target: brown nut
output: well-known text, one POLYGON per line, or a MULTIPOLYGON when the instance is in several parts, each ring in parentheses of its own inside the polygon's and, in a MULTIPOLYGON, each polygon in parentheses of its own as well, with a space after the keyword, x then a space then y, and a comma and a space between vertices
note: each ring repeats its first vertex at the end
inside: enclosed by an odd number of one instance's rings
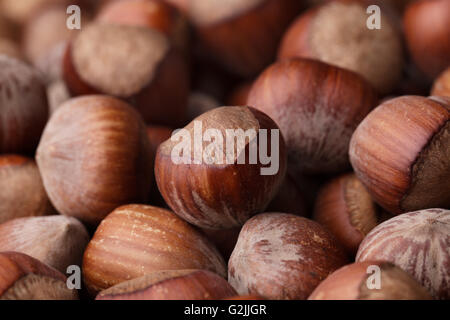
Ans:
POLYGON ((329 230, 343 246, 353 259, 363 238, 377 225, 377 219, 378 209, 375 203, 366 189, 359 179, 353 174, 345 174, 334 179, 321 188, 317 198, 314 213, 314 220, 318 222, 329 230))
POLYGON ((65 81, 72 95, 81 95, 99 93, 110 95, 127 100, 136 107, 146 122, 163 125, 176 126, 184 124, 186 120, 186 112, 189 89, 189 73, 185 59, 173 46, 165 35, 153 29, 134 26, 98 23, 93 23, 83 29, 74 39, 68 47, 63 62, 63 73, 65 81))
POLYGON ((388 93, 394 89, 401 77, 403 62, 403 54, 401 38, 394 25, 381 12, 381 29, 370 30, 367 25, 368 17, 366 11, 368 6, 358 1, 332 1, 322 6, 313 8, 301 15, 287 31, 282 41, 279 51, 279 59, 283 59, 295 57, 304 57, 316 59, 356 72, 366 79, 382 94, 388 93))
POLYGON ((348 154, 348 147, 352 133, 357 126, 377 103, 376 93, 368 83, 361 77, 353 72, 317 61, 306 59, 295 58, 278 62, 266 69, 255 82, 248 98, 248 105, 256 108, 267 114, 279 125, 287 144, 288 154, 288 171, 295 178, 302 173, 331 173, 344 171, 349 167, 348 154))
POLYGON ((45 87, 42 80, 36 71, 23 62, 4 55, 0 55, 0 153, 25 153, 32 154, 38 144, 40 137, 48 118, 48 108, 45 87))
MULTIPOLYGON (((48 76, 45 67, 50 64, 54 68, 59 65, 61 60, 54 59, 53 51, 59 46, 72 38, 79 30, 71 30, 65 25, 68 18, 66 11, 67 6, 61 5, 54 5, 39 11, 28 21, 24 27, 22 38, 22 46, 26 57, 34 66, 42 71, 48 76)), ((83 24, 88 22, 82 20, 83 24)))
POLYGON ((0 252, 0 300, 76 300, 78 296, 76 290, 68 289, 66 282, 66 277, 58 271, 27 255, 15 252, 0 252))
POLYGON ((268 213, 255 216, 244 225, 239 236, 237 244, 229 261, 228 280, 240 295, 252 294, 269 299, 306 299, 320 282, 326 278, 330 273, 348 262, 345 252, 337 243, 333 236, 316 222, 295 215, 276 213, 268 213))
POLYGON ((117 1, 111 1, 102 7, 96 18, 97 22, 110 23, 139 26, 153 28, 163 33, 170 38, 177 48, 181 50, 187 50, 189 43, 189 31, 188 22, 184 15, 181 14, 178 9, 166 2, 157 0, 121 0, 117 1))
POLYGON ((403 20, 403 24, 406 41, 409 51, 414 61, 421 71, 425 73, 430 80, 436 77, 450 65, 450 2, 447 0, 433 0, 429 1, 421 0, 414 2, 406 9, 403 20))
POLYGON ((202 235, 187 223, 170 211, 151 206, 137 205, 127 205, 116 209, 102 221, 85 252, 83 262, 83 271, 85 283, 89 291, 94 294, 122 282, 154 272, 163 270, 202 269, 210 270, 224 277, 226 276, 226 267, 223 259, 213 245, 202 235))
POLYGON ((97 295, 96 300, 217 300, 232 296, 236 294, 235 290, 231 287, 225 279, 214 273, 206 270, 171 270, 167 271, 157 271, 138 278, 120 283, 108 289, 102 291, 97 295))
POLYGON ((50 202, 43 185, 41 177, 35 161, 30 158, 17 155, 0 155, 0 223, 16 218, 31 216, 41 216, 47 214, 54 213, 54 209, 50 202))
POLYGON ((450 67, 448 67, 435 81, 431 92, 431 95, 436 96, 445 96, 450 97, 450 67))
POLYGON ((215 1, 193 0, 179 6, 186 14, 194 26, 199 44, 201 55, 218 63, 232 73, 244 77, 250 77, 255 75, 259 72, 274 59, 279 41, 285 29, 304 5, 300 0, 241 0, 215 1))
POLYGON ((134 201, 138 202, 148 200, 152 179, 152 157, 144 123, 136 111, 126 103, 108 96, 86 96, 69 100, 54 113, 45 130, 38 148, 36 157, 46 191, 58 212, 74 217, 95 226, 109 213, 118 206, 134 201))
POLYGON ((428 290, 436 299, 450 299, 450 270, 449 266, 450 256, 450 211, 441 209, 428 209, 420 211, 403 214, 386 221, 372 230, 361 244, 356 258, 356 262, 377 260, 391 262, 411 275, 428 290))
POLYGON ((395 214, 434 207, 450 208, 450 143, 450 99, 446 102, 440 98, 429 99, 417 96, 404 96, 386 101, 367 116, 354 133, 350 146, 350 159, 357 176, 361 180, 376 202, 388 211, 395 214))
POLYGON ((432 298, 425 288, 420 285, 415 279, 401 269, 388 262, 380 262, 366 261, 352 264, 343 267, 334 272, 323 281, 314 291, 308 299, 311 300, 431 300, 432 298), (371 279, 371 275, 378 276, 375 272, 379 272, 379 282, 371 279))
POLYGON ((260 111, 247 107, 221 107, 203 114, 196 119, 161 145, 157 152, 155 168, 156 179, 159 189, 165 200, 175 213, 187 221, 201 228, 218 229, 227 229, 240 226, 253 215, 263 211, 275 195, 284 178, 286 169, 286 157, 284 141, 275 122, 260 111), (267 163, 263 165, 261 154, 271 157, 267 163), (262 137, 266 132, 266 142, 262 137))
POLYGON ((82 258, 84 250, 89 240, 89 236, 87 230, 76 218, 56 215, 55 216, 19 218, 0 224, 0 251, 10 251, 12 250, 26 254, 58 270, 65 274, 68 266, 73 265, 81 266, 82 258))

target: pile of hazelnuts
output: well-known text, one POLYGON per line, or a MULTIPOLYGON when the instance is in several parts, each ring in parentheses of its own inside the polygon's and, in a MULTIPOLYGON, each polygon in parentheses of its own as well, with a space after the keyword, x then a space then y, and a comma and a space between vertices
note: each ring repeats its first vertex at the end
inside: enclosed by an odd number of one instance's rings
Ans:
MULTIPOLYGON (((450 299, 450 0, 224 0, 0 0, 0 299, 249 299, 450 299), (224 141, 227 130, 279 131, 279 136, 245 137, 232 153, 216 147, 211 156, 195 161, 203 149, 193 145, 177 154, 179 133, 194 134, 200 121, 202 134, 213 128, 224 141), (278 161, 275 173, 261 174, 268 164, 262 160, 242 161, 254 148, 261 154, 264 144, 278 161), (226 153, 227 163, 217 160, 226 153)), ((207 148, 211 139, 199 143, 207 148)))

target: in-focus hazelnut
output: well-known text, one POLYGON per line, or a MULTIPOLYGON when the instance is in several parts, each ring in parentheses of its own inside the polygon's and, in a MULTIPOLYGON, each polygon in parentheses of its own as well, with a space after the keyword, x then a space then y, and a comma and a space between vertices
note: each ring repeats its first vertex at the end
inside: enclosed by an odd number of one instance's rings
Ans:
POLYGON ((131 106, 117 99, 106 96, 95 95, 75 98, 68 101, 54 113, 44 132, 38 148, 36 157, 46 191, 58 212, 78 218, 87 223, 95 225, 116 207, 126 203, 147 201, 152 181, 152 157, 144 123, 139 115, 131 106))
POLYGON ((93 23, 83 29, 73 40, 68 47, 64 58, 63 67, 64 78, 70 91, 74 95, 81 95, 99 93, 110 95, 127 100, 141 113, 145 121, 154 124, 174 126, 184 125, 186 118, 186 112, 189 89, 189 74, 187 64, 184 57, 173 46, 168 38, 163 34, 153 29, 134 26, 98 23, 93 23))
POLYGON ((353 132, 357 126, 377 103, 377 97, 375 91, 362 77, 350 71, 314 60, 295 58, 278 62, 266 69, 255 82, 249 95, 247 105, 257 108, 268 115, 279 125, 287 144, 288 154, 288 170, 295 179, 300 173, 329 173, 345 171, 349 167, 348 152, 349 141, 353 132))
POLYGON ((314 220, 318 222, 329 230, 343 246, 349 255, 354 258, 361 242, 364 238, 377 224, 377 219, 378 209, 375 203, 366 189, 359 179, 353 174, 345 174, 334 179, 321 188, 317 197, 314 213, 314 220))
POLYGON ((323 281, 314 291, 308 299, 311 300, 431 300, 432 298, 425 288, 420 285, 416 280, 403 270, 388 262, 380 262, 366 261, 352 264, 343 267, 334 272, 323 281), (372 283, 370 277, 375 275, 374 272, 379 272, 379 283, 372 283))
POLYGON ((28 216, 40 216, 52 213, 55 211, 51 204, 44 188, 40 174, 35 161, 30 158, 17 155, 0 155, 0 223, 16 218, 28 216))
POLYGON ((243 226, 236 246, 229 261, 228 278, 230 283, 240 295, 257 295, 269 299, 306 299, 316 287, 323 280, 331 273, 348 262, 345 252, 338 244, 333 236, 324 228, 317 223, 308 219, 289 214, 275 213, 265 213, 253 217, 243 226))
POLYGON ((155 173, 158 187, 166 202, 174 212, 187 221, 202 228, 217 229, 227 229, 240 226, 253 215, 263 211, 275 195, 284 178, 286 169, 286 156, 284 140, 275 122, 262 112, 248 107, 221 107, 203 114, 197 118, 159 147, 156 158, 155 173), (184 147, 180 150, 181 143, 184 147))
POLYGON ((58 215, 53 216, 39 217, 28 217, 11 220, 4 223, 0 224, 0 251, 10 251, 12 250, 26 254, 58 270, 65 274, 68 266, 73 265, 81 266, 82 258, 84 250, 89 240, 88 232, 81 222, 74 218, 58 215))
POLYGON ((170 270, 168 271, 157 271, 138 278, 120 283, 108 289, 102 291, 97 295, 96 300, 217 300, 236 295, 236 291, 232 288, 224 278, 212 272, 205 270, 170 270))
POLYGON ((45 85, 37 72, 26 64, 11 57, 4 55, 0 55, 0 153, 25 153, 30 154, 34 153, 36 147, 48 118, 48 109, 45 85))
POLYGON ((404 96, 386 101, 369 114, 359 126, 353 135, 350 146, 350 159, 357 176, 361 180, 376 202, 388 211, 395 214, 434 207, 450 208, 450 129, 450 100, 436 98, 430 99, 418 96, 404 96))
POLYGON ((137 205, 127 205, 118 208, 106 217, 99 226, 84 254, 83 265, 83 271, 85 283, 89 291, 94 294, 122 282, 154 272, 163 270, 202 269, 213 271, 223 277, 226 277, 226 265, 215 247, 201 234, 186 222, 170 211, 151 206, 137 205))
POLYGON ((356 261, 389 261, 407 272, 426 288, 436 299, 450 299, 450 270, 449 266, 450 256, 450 211, 441 209, 428 209, 400 215, 384 222, 372 230, 362 242, 357 253, 356 261))
POLYGON ((395 88, 401 76, 403 64, 403 58, 402 41, 399 33, 391 22, 382 11, 381 18, 381 28, 373 30, 368 28, 367 23, 368 19, 367 6, 359 1, 332 1, 321 6, 310 9, 301 15, 287 31, 282 41, 279 51, 279 58, 283 59, 295 57, 304 57, 316 59, 356 72, 366 79, 382 94, 388 93, 395 88))
POLYGON ((21 253, 13 252, 0 252, 0 300, 76 300, 78 297, 77 291, 73 289, 68 289, 66 282, 66 278, 63 274, 56 270, 31 257, 21 253))

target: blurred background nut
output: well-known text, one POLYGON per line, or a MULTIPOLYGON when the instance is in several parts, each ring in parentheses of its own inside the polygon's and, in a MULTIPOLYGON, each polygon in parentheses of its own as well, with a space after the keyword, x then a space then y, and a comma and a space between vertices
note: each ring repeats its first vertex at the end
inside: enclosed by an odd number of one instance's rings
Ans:
POLYGON ((417 281, 403 270, 388 262, 382 262, 367 261, 356 263, 342 267, 327 277, 314 291, 308 299, 311 300, 431 300, 432 298, 425 288, 420 285, 417 281), (368 286, 376 284, 370 281, 371 276, 380 276, 380 288, 371 288, 368 286), (375 274, 375 270, 370 268, 375 266, 379 268, 379 274, 375 274))
POLYGON ((189 70, 184 57, 175 49, 167 36, 153 29, 134 26, 98 23, 94 23, 84 28, 69 45, 64 58, 63 67, 64 78, 71 94, 76 96, 97 93, 111 95, 129 101, 140 113, 147 123, 175 126, 184 124, 186 120, 186 113, 189 90, 189 70))
POLYGON ((211 1, 197 0, 187 1, 171 0, 170 2, 178 6, 187 16, 194 27, 198 48, 199 56, 206 60, 214 61, 232 73, 244 77, 254 76, 273 61, 279 41, 285 29, 304 6, 303 1, 293 0, 245 0, 211 1))
POLYGON ((275 195, 284 178, 286 170, 286 156, 284 140, 275 122, 262 112, 248 107, 221 107, 205 113, 198 117, 189 124, 172 139, 165 142, 159 147, 156 158, 155 173, 158 187, 167 204, 182 218, 198 227, 213 229, 227 229, 240 226, 253 215, 263 211, 275 195), (218 130, 223 143, 210 155, 207 150, 211 150, 212 143, 201 138, 202 149, 195 146, 196 122, 202 125, 201 137, 210 129, 218 130), (265 148, 266 156, 271 158, 271 163, 263 164, 260 157, 263 146, 260 136, 260 129, 266 130, 267 136, 265 148), (176 152, 185 132, 190 137, 188 154, 176 152), (250 159, 250 150, 256 151, 254 164, 250 159), (229 136, 228 131, 238 130, 236 136, 229 136), (228 140, 233 141, 233 149, 229 151, 228 140), (254 136, 247 136, 247 132, 254 132, 254 136), (263 170, 274 171, 264 175, 263 170))
MULTIPOLYGON (((62 5, 53 5, 37 12, 32 18, 26 22, 22 36, 22 42, 23 50, 29 62, 44 73, 47 80, 57 80, 52 73, 51 68, 61 67, 61 59, 63 50, 58 48, 64 43, 68 42, 79 30, 72 30, 66 27, 66 21, 68 17, 66 10, 66 6, 62 5), (55 55, 58 50, 61 52, 59 58, 55 55)), ((84 27, 88 21, 82 20, 84 27)))
POLYGON ((31 216, 40 216, 52 213, 55 211, 49 200, 43 185, 39 171, 35 162, 33 159, 17 155, 0 155, 0 223, 16 218, 31 216))
POLYGON ((361 242, 364 238, 378 223, 378 210, 377 206, 364 186, 354 174, 345 174, 330 181, 320 190, 317 198, 314 213, 314 220, 318 222, 329 230, 346 250, 350 257, 354 258, 361 242))
POLYGON ((434 96, 445 96, 450 97, 450 67, 448 67, 435 81, 432 90, 431 94, 434 96))
POLYGON ((68 289, 66 283, 66 277, 60 272, 25 254, 14 252, 0 252, 0 300, 76 300, 78 295, 76 290, 68 289))
POLYGON ((144 123, 138 113, 126 103, 111 97, 98 95, 75 98, 68 101, 55 112, 45 129, 36 154, 37 163, 48 195, 58 212, 62 214, 76 217, 91 225, 96 225, 117 206, 132 202, 145 202, 149 198, 152 179, 152 156, 144 123))
POLYGON ((225 263, 216 248, 199 232, 172 212, 157 207, 138 205, 126 205, 116 209, 103 220, 95 233, 84 254, 83 265, 83 272, 85 284, 92 295, 119 283, 149 274, 156 271, 169 270, 196 269, 203 269, 212 271, 223 277, 227 276, 225 263))
POLYGON ((350 159, 357 176, 365 186, 375 201, 388 211, 395 214, 434 207, 450 208, 450 131, 450 98, 448 101, 415 96, 404 96, 386 101, 370 113, 359 126, 353 135, 350 145, 350 159))
POLYGON ((48 118, 48 108, 45 87, 41 78, 35 70, 24 63, 13 58, 0 54, 0 153, 18 153, 33 154, 38 143, 43 130, 48 118))
POLYGON ((284 36, 278 55, 280 59, 296 57, 303 57, 312 58, 354 71, 366 79, 382 94, 388 93, 394 89, 400 79, 403 65, 403 53, 401 36, 389 19, 381 13, 381 29, 370 30, 367 26, 368 15, 366 12, 367 6, 359 1, 353 1, 331 1, 322 6, 313 8, 301 15, 288 30, 284 36))
POLYGON ((447 0, 420 0, 412 3, 406 9, 403 20, 403 25, 407 46, 414 61, 421 71, 428 76, 429 79, 434 79, 450 65, 450 2, 447 0))
POLYGON ((206 270, 171 270, 169 271, 157 271, 138 278, 120 283, 108 289, 102 291, 97 295, 96 300, 217 300, 236 295, 236 291, 231 287, 225 279, 216 274, 206 270))
POLYGON ((65 216, 55 215, 55 216, 19 218, 0 224, 0 251, 9 251, 13 250, 19 252, 29 255, 54 268, 65 274, 68 266, 73 265, 81 266, 83 253, 89 240, 89 236, 87 231, 83 224, 74 218, 65 216))
POLYGON ((247 104, 267 114, 279 125, 286 142, 288 153, 288 171, 294 179, 303 173, 312 174, 343 172, 349 167, 348 152, 348 146, 352 134, 358 125, 377 103, 377 97, 375 91, 362 77, 350 71, 314 60, 294 58, 278 62, 266 69, 255 82, 250 92, 247 104))
POLYGON ((317 223, 308 219, 289 214, 275 213, 264 213, 251 218, 243 227, 239 236, 238 241, 229 261, 228 268, 228 278, 230 283, 240 295, 256 295, 269 299, 306 299, 320 282, 326 278, 330 273, 347 263, 347 258, 344 251, 329 232, 317 223))
POLYGON ((111 23, 146 27, 155 29, 165 34, 177 48, 184 52, 188 52, 190 40, 189 27, 186 17, 175 7, 164 1, 158 0, 118 0, 111 1, 102 7, 96 18, 97 21, 105 23, 111 23))
POLYGON ((363 241, 360 246, 356 258, 356 262, 369 261, 388 261, 403 269, 429 290, 433 297, 437 299, 450 299, 450 269, 447 264, 450 259, 450 211, 441 209, 428 209, 400 215, 384 222, 372 230, 363 241))

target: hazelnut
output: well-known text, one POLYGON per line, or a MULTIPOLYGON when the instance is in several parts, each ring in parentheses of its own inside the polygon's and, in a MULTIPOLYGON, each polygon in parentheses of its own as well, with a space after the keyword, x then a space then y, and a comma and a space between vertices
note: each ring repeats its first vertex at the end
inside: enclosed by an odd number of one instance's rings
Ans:
POLYGON ((377 260, 391 262, 411 275, 428 290, 436 299, 450 299, 450 269, 447 264, 450 259, 450 211, 441 209, 428 209, 409 213, 397 216, 379 225, 370 232, 360 245, 356 258, 356 262, 377 260))
POLYGON ((19 218, 0 224, 0 251, 15 251, 27 254, 56 269, 65 274, 69 265, 81 265, 83 253, 86 246, 89 241, 89 236, 87 231, 83 224, 74 218, 65 216, 55 215, 55 216, 19 218))
POLYGON ((236 295, 235 291, 228 283, 225 279, 216 274, 206 270, 170 270, 168 271, 157 271, 138 278, 120 283, 108 289, 102 291, 97 295, 96 300, 217 300, 236 295))
POLYGON ((376 202, 388 211, 395 214, 434 207, 450 207, 450 149, 450 99, 446 102, 442 99, 432 99, 416 96, 404 96, 386 101, 369 114, 359 126, 353 135, 350 146, 350 159, 357 176, 361 180, 376 202))
MULTIPOLYGON (((147 125, 147 135, 149 139, 151 153, 153 157, 152 160, 153 166, 155 159, 156 153, 159 145, 171 137, 173 130, 169 127, 153 125, 147 125)), ((167 206, 158 189, 155 179, 153 179, 152 182, 150 198, 149 203, 155 206, 167 207, 167 206)))
POLYGON ((274 59, 279 41, 285 29, 304 5, 300 0, 241 0, 215 1, 193 0, 179 6, 187 15, 194 27, 199 44, 201 56, 216 62, 230 72, 239 76, 248 77, 254 76, 274 59))
POLYGON ((187 19, 182 15, 178 9, 166 2, 157 0, 120 0, 110 2, 103 6, 97 16, 96 20, 100 22, 139 26, 153 28, 163 33, 170 38, 173 43, 181 50, 188 50, 189 31, 187 19))
POLYGON ((320 282, 326 278, 330 273, 347 263, 347 258, 344 251, 337 243, 332 235, 316 222, 290 214, 274 213, 268 213, 255 216, 246 222, 242 229, 236 246, 229 261, 228 278, 230 283, 240 295, 256 295, 269 299, 306 299, 320 282))
POLYGON ((144 201, 148 198, 152 181, 152 157, 144 123, 135 110, 126 103, 111 97, 99 96, 86 96, 72 99, 63 104, 53 115, 44 132, 38 148, 36 157, 46 191, 58 212, 75 217, 91 225, 96 225, 117 206, 135 201, 144 201))
POLYGON ((184 57, 173 46, 165 35, 153 29, 134 26, 98 23, 93 23, 81 30, 67 48, 63 64, 63 75, 71 94, 75 96, 96 93, 100 93, 110 95, 127 100, 136 107, 146 121, 155 124, 177 126, 185 123, 189 84, 188 68, 184 57))
POLYGON ((76 300, 78 296, 76 290, 68 289, 65 276, 58 271, 27 255, 15 252, 0 252, 0 300, 76 300))
POLYGON ((296 58, 278 62, 266 69, 255 82, 249 95, 248 105, 256 108, 267 114, 279 125, 287 144, 288 154, 288 171, 295 178, 304 173, 312 174, 323 173, 331 173, 344 171, 349 167, 348 148, 351 136, 357 126, 377 103, 376 93, 368 83, 360 76, 350 71, 314 60, 296 58))
POLYGON ((197 118, 159 147, 156 158, 155 170, 156 180, 160 191, 166 202, 174 212, 187 221, 201 228, 218 229, 227 229, 240 226, 253 215, 263 211, 275 195, 284 178, 286 169, 286 157, 284 141, 274 121, 260 111, 247 107, 220 107, 203 114, 197 118), (222 145, 209 143, 204 138, 212 130, 218 134, 209 141, 222 141, 222 145), (270 164, 262 164, 261 153, 273 158, 270 164), (180 138, 189 150, 179 150, 180 138), (261 137, 261 128, 266 134, 266 142, 261 137), (195 141, 200 134, 201 141, 195 141))
POLYGON ((33 154, 48 118, 48 108, 45 87, 40 77, 36 71, 24 63, 13 58, 0 54, 0 153, 22 153, 33 154))
POLYGON ((450 67, 448 67, 435 81, 432 90, 431 94, 434 96, 445 96, 450 97, 450 67))
POLYGON ((83 273, 86 286, 91 293, 96 293, 122 282, 158 271, 165 270, 200 269, 210 270, 222 276, 226 276, 226 267, 223 259, 213 245, 202 235, 187 223, 170 211, 151 206, 137 205, 126 205, 116 209, 104 219, 97 229, 84 254, 83 265, 83 273))
POLYGON ((28 216, 40 216, 55 212, 49 200, 43 185, 41 177, 35 161, 29 158, 17 155, 0 155, 0 223, 16 218, 28 216))
POLYGON ((364 238, 377 224, 377 217, 378 209, 367 190, 358 178, 353 174, 346 174, 333 179, 322 188, 317 196, 314 214, 314 220, 318 222, 329 230, 343 246, 351 257, 355 256, 361 242, 364 238))
POLYGON ((366 261, 352 264, 343 267, 334 272, 323 281, 314 291, 308 299, 311 300, 432 300, 431 295, 413 278, 401 269, 388 262, 376 262, 366 261), (379 268, 380 278, 379 288, 371 288, 369 285, 371 273, 370 271, 372 266, 379 268))
POLYGON ((447 0, 435 0, 427 1, 421 0, 414 2, 408 6, 405 12, 403 20, 403 24, 407 46, 414 61, 421 71, 427 75, 431 80, 436 77, 450 65, 450 2, 447 0))
POLYGON ((312 8, 301 15, 287 31, 281 43, 278 56, 282 59, 297 57, 304 57, 316 59, 356 72, 366 79, 382 94, 388 93, 394 89, 400 79, 402 73, 403 59, 402 40, 394 25, 382 13, 381 18, 382 29, 371 30, 367 26, 368 16, 366 12, 367 6, 359 1, 333 1, 318 7, 312 8))
MULTIPOLYGON (((67 6, 61 5, 53 5, 37 12, 26 24, 24 27, 22 39, 22 44, 25 55, 30 62, 39 69, 39 67, 45 64, 57 65, 61 60, 55 59, 51 59, 52 52, 57 47, 69 40, 74 36, 77 30, 72 30, 66 27, 66 21, 68 17, 66 10, 67 6)), ((47 70, 41 70, 45 72, 47 70)))

